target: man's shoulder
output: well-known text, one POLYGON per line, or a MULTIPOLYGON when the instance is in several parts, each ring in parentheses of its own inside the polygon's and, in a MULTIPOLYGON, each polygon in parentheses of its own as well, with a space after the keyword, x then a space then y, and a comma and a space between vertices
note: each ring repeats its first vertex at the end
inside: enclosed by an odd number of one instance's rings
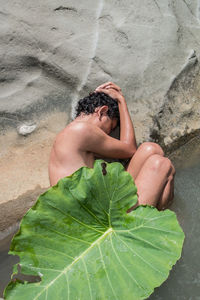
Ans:
POLYGON ((64 130, 66 134, 70 132, 78 134, 91 133, 97 131, 99 131, 99 128, 96 126, 88 122, 80 121, 74 121, 70 123, 64 130))
POLYGON ((98 134, 101 130, 96 126, 87 122, 81 121, 75 122, 73 121, 67 125, 57 136, 56 139, 56 143, 63 143, 67 142, 68 143, 71 141, 73 144, 75 140, 77 144, 84 144, 89 142, 87 141, 97 141, 99 136, 102 134, 98 134))
POLYGON ((58 142, 65 143, 69 144, 74 146, 75 145, 83 150, 87 148, 89 144, 94 143, 98 143, 101 138, 101 134, 102 130, 97 126, 88 122, 83 122, 80 121, 76 122, 72 122, 65 127, 58 138, 58 142))
POLYGON ((72 122, 67 125, 56 137, 55 144, 57 146, 61 144, 67 144, 65 143, 72 145, 79 145, 83 144, 84 145, 90 139, 91 133, 92 132, 93 132, 92 124, 88 124, 85 122, 80 122, 82 121, 78 122, 72 122))

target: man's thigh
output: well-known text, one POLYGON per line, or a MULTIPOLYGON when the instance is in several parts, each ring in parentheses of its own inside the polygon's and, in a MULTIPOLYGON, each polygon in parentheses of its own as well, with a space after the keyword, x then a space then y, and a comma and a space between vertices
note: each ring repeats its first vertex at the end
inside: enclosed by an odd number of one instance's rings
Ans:
POLYGON ((138 200, 139 204, 146 204, 156 206, 160 200, 162 196, 164 190, 169 180, 172 176, 172 166, 170 160, 166 158, 156 154, 148 158, 141 169, 135 180, 135 182, 138 192, 138 200))

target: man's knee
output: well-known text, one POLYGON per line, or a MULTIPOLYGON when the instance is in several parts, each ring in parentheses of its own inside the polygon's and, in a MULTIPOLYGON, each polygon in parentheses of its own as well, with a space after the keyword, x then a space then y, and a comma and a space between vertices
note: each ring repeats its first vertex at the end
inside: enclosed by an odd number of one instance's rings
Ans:
POLYGON ((145 152, 149 156, 156 154, 161 155, 159 156, 164 156, 164 153, 162 149, 158 144, 151 142, 145 142, 139 146, 138 150, 145 152))
POLYGON ((150 156, 148 160, 147 160, 149 164, 151 169, 156 172, 162 172, 167 173, 165 174, 169 176, 172 175, 172 177, 175 173, 175 169, 172 163, 168 158, 161 156, 157 154, 153 154, 155 155, 150 156))

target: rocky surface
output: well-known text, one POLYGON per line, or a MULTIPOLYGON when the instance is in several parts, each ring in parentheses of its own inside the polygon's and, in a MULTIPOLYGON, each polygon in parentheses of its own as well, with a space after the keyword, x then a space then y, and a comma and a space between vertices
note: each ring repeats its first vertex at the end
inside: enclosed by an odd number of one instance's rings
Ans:
POLYGON ((157 141, 168 150, 177 147, 187 139, 199 134, 200 127, 199 70, 200 44, 199 1, 195 0, 147 0, 71 1, 56 0, 45 2, 41 0, 31 1, 6 1, 0 0, 0 130, 1 159, 0 166, 1 175, 0 218, 0 230, 18 220, 20 207, 27 205, 24 211, 32 204, 31 195, 35 189, 37 194, 49 186, 47 168, 49 153, 56 133, 64 127, 73 115, 75 105, 79 97, 86 95, 102 82, 113 81, 121 86, 128 103, 135 128, 138 143, 150 140, 157 141), (5 203, 9 203, 6 210, 5 203))
POLYGON ((187 63, 181 71, 175 78, 165 96, 163 105, 161 107, 158 114, 153 116, 154 122, 154 126, 151 131, 150 135, 152 139, 162 145, 168 152, 177 148, 195 136, 199 136, 200 130, 200 71, 197 57, 195 52, 192 52, 187 63))

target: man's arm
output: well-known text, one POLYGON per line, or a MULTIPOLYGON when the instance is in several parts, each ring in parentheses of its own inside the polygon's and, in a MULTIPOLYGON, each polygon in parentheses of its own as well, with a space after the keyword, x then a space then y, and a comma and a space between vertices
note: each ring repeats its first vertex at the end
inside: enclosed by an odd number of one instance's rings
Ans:
POLYGON ((134 149, 133 145, 129 145, 128 143, 122 142, 123 141, 111 137, 98 127, 88 123, 84 122, 80 122, 75 126, 74 125, 72 130, 73 130, 72 134, 77 137, 76 138, 79 142, 79 150, 84 152, 86 151, 91 152, 103 157, 112 158, 128 158, 132 157, 134 153, 134 149))
POLYGON ((133 124, 131 119, 125 99, 122 94, 121 91, 120 87, 119 87, 111 82, 109 82, 99 86, 96 90, 96 91, 103 92, 107 94, 118 102, 119 111, 120 115, 120 141, 129 145, 134 148, 134 152, 136 152, 137 148, 137 146, 133 124))
POLYGON ((104 132, 99 127, 84 123, 77 124, 76 129, 76 135, 78 138, 80 145, 80 150, 93 152, 99 156, 113 158, 129 158, 133 156, 137 149, 133 125, 128 111, 127 105, 119 87, 113 83, 109 82, 100 86, 95 90, 98 92, 103 92, 107 94, 118 102, 120 115, 120 140, 111 137, 104 132))

